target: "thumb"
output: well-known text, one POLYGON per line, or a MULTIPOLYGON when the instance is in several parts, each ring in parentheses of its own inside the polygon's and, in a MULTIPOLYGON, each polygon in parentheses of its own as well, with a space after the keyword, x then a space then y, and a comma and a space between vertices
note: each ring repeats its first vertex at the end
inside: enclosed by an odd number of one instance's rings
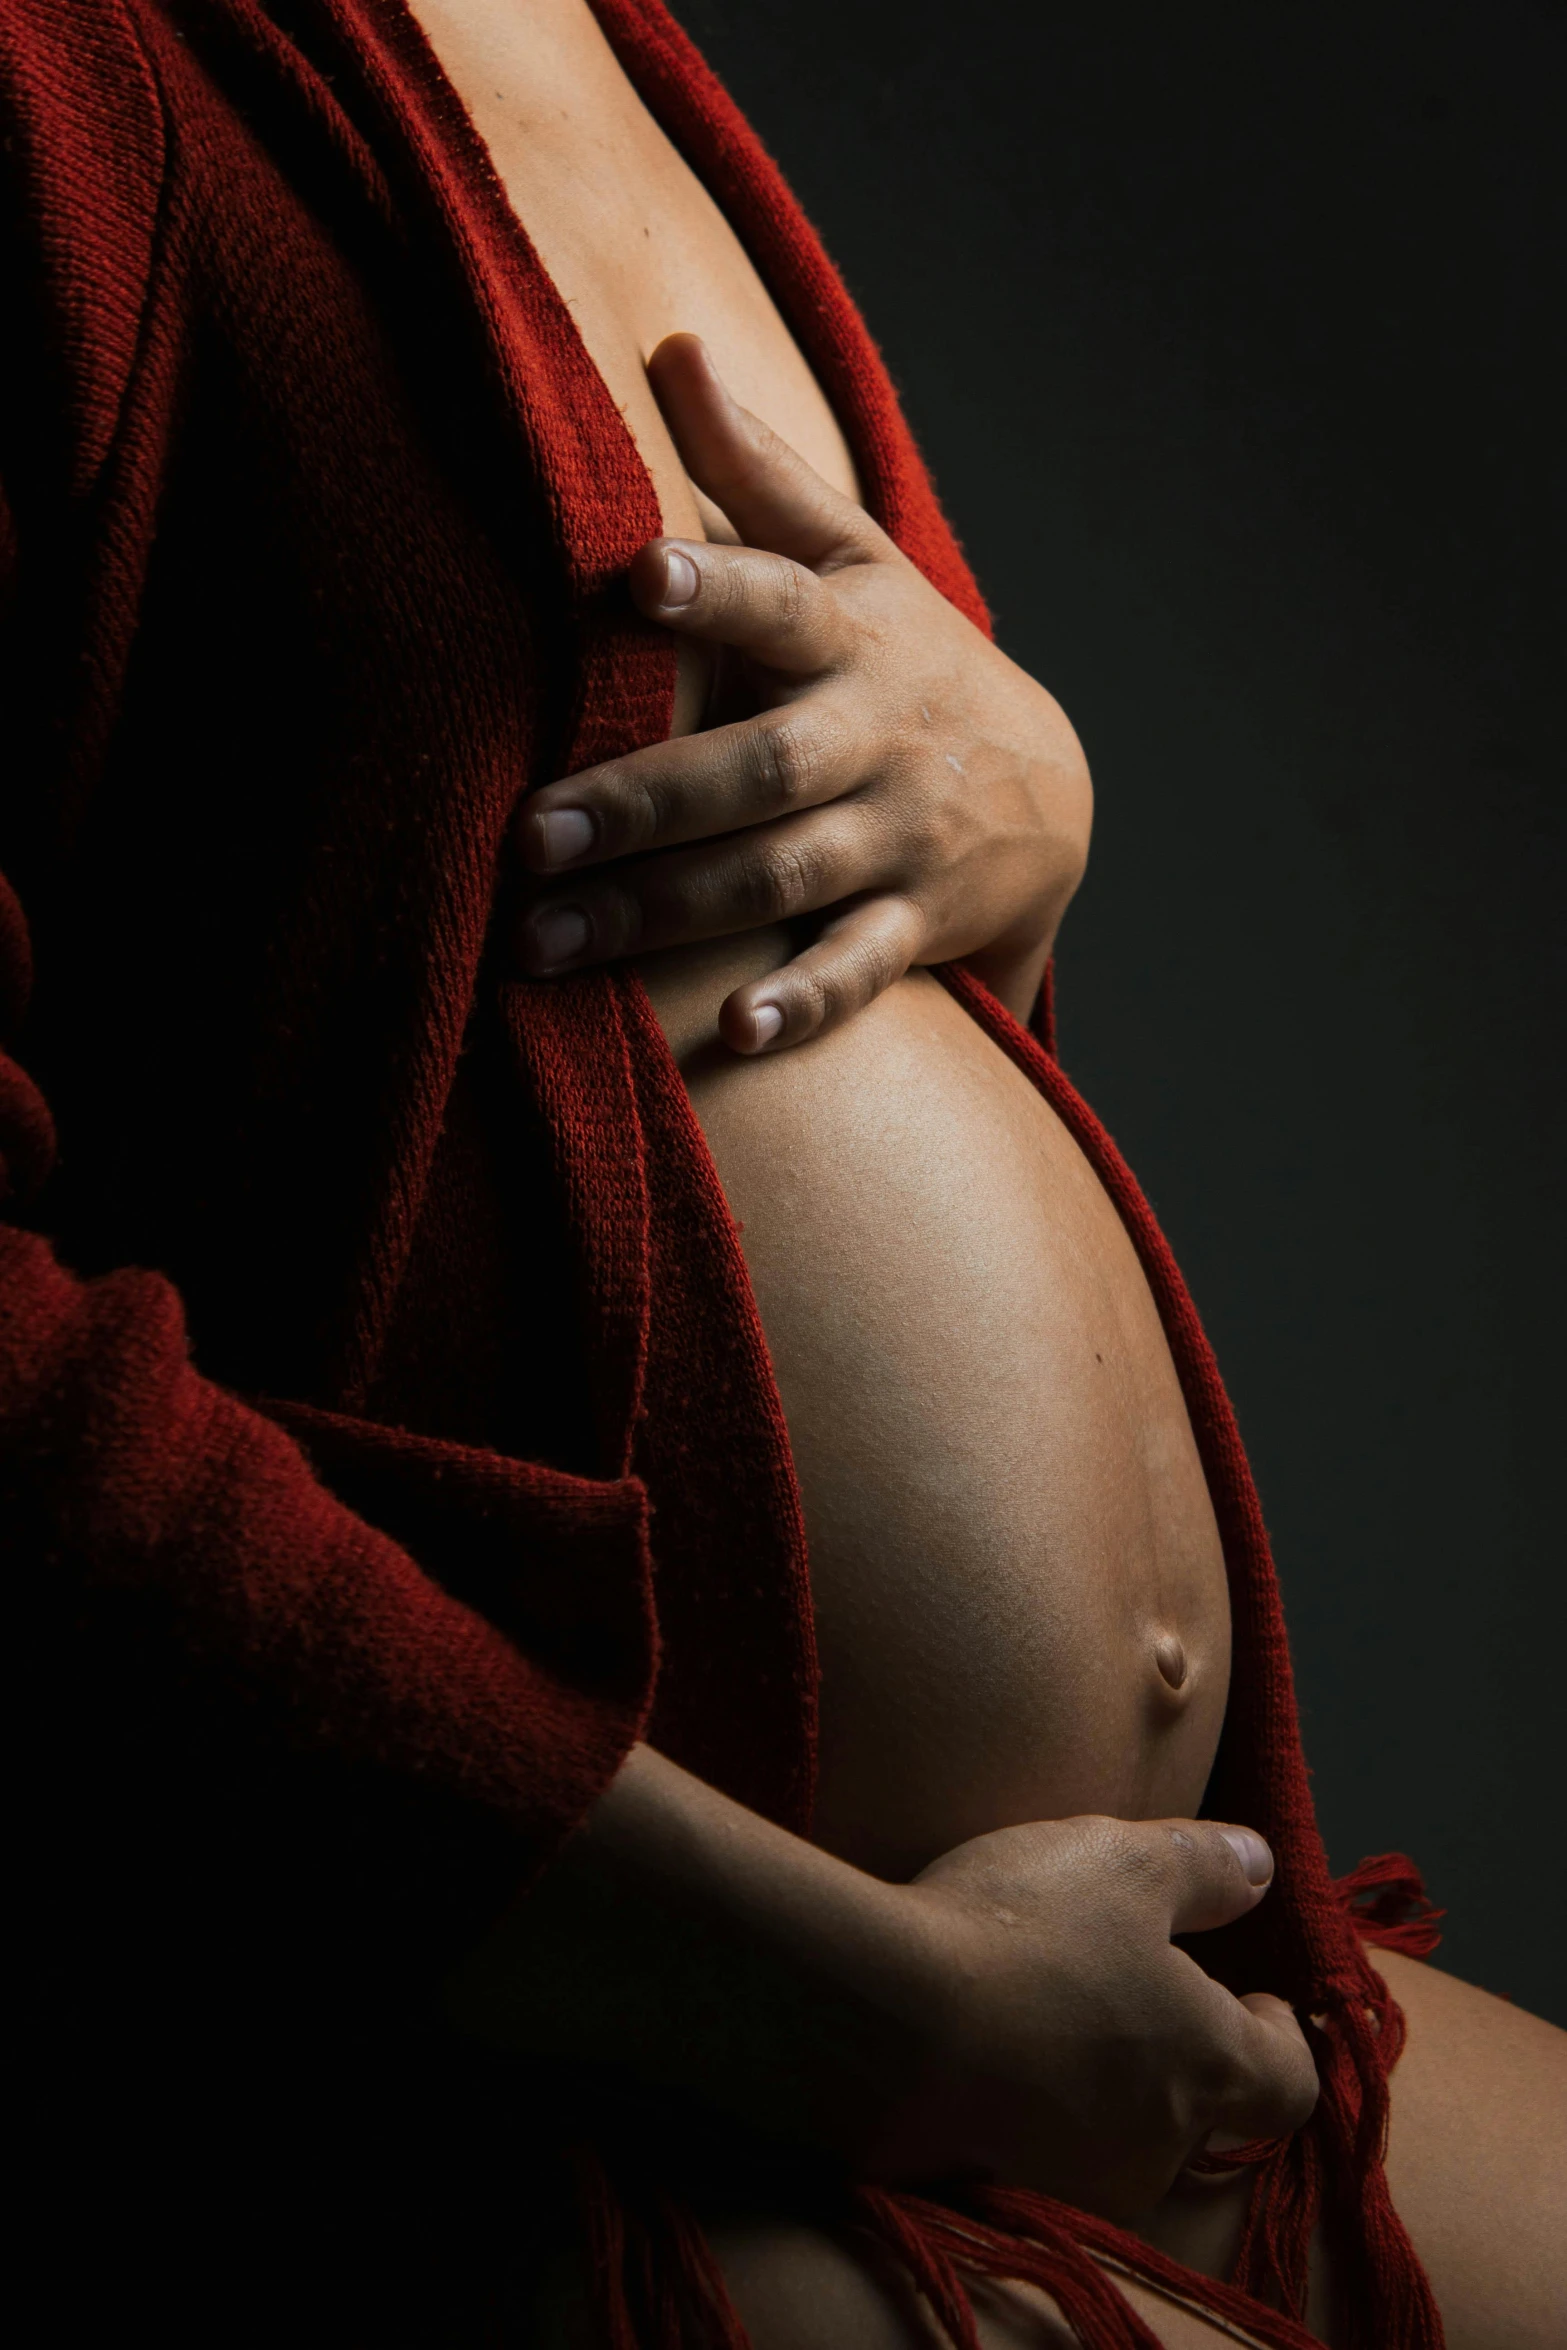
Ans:
POLYGON ((684 466, 696 486, 721 506, 743 545, 787 556, 814 569, 831 569, 889 553, 890 543, 859 506, 828 485, 779 435, 731 398, 703 341, 691 333, 666 336, 646 363, 649 381, 684 466))
POLYGON ((1273 1878, 1273 1857, 1265 1840, 1252 1829, 1207 1821, 1173 1820, 1149 1824, 1148 1833, 1155 1839, 1163 1862, 1164 1887, 1169 1906, 1169 1932, 1176 1934, 1204 1932, 1240 1918, 1259 1903, 1273 1878))

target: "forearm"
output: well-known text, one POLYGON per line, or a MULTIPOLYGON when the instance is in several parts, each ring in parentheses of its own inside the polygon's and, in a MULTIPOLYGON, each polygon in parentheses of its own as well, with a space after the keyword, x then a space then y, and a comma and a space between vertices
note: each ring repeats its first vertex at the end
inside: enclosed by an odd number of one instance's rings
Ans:
POLYGON ((455 2021, 482 2038, 519 2050, 624 2066, 648 2085, 680 2090, 752 2128, 852 2160, 873 2138, 917 2057, 916 2024, 929 1963, 906 1890, 880 1883, 748 1811, 645 1747, 638 1747, 542 1882, 507 1914, 451 1981, 449 2005, 455 2021))
POLYGON ((490 2042, 555 2059, 624 2066, 650 2089, 675 2090, 742 2128, 874 2177, 920 2180, 967 2174, 1003 2178, 1115 2214, 1148 2209, 1213 2126, 1262 2137, 1298 2127, 1317 2094, 1312 2058, 1289 2010, 1273 1999, 1241 2005, 1170 1942, 1241 1916, 1263 1896, 1268 1849, 1248 1831, 1192 1821, 1140 1823, 1098 1818, 1033 1823, 973 1839, 902 1886, 871 1878, 755 1816, 645 1748, 637 1748, 541 1884, 497 1926, 451 1987, 454 2019, 490 2042))

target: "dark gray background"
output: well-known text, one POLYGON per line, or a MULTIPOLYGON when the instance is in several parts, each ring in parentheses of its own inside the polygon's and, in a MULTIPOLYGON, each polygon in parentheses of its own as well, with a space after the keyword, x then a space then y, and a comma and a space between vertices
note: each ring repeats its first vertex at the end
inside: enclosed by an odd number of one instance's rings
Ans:
POLYGON ((1009 649, 1055 689, 1082 731, 1100 791, 1095 861, 1060 950, 1063 1060, 1126 1148, 1171 1236, 1217 1345, 1261 1482, 1287 1597, 1319 1810, 1336 1867, 1392 1845, 1414 1853, 1450 1914, 1445 1963, 1567 2023, 1564 1767, 1562 1140, 1562 705, 1560 260, 1561 12, 1535 5, 1042 4, 1031 0, 678 0, 679 12, 780 158, 877 333, 1009 649))

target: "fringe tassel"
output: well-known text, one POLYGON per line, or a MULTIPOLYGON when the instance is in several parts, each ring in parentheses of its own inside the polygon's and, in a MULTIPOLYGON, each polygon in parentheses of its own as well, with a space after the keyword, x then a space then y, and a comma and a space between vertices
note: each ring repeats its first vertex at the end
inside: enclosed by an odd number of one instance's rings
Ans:
MULTIPOLYGON (((1304 2326, 1312 2237, 1321 2218, 1334 2261, 1336 2350, 1445 2350, 1442 2323, 1422 2268, 1390 2198, 1384 2167, 1390 2076, 1405 2043, 1404 2015, 1380 1973, 1356 1949, 1352 1970, 1326 1987, 1311 2029, 1323 2088, 1311 2123, 1293 2138, 1198 2158, 1197 2168, 1255 2171, 1243 2237, 1229 2283, 1201 2277, 1111 2224, 1040 2195, 999 2188, 977 2190, 961 2209, 882 2189, 858 2189, 843 2216, 865 2228, 904 2268, 956 2350, 981 2350, 965 2275, 1031 2284, 1053 2297, 1083 2350, 1158 2350, 1156 2338, 1115 2285, 1113 2271, 1139 2278, 1181 2305, 1226 2321, 1267 2350, 1321 2350, 1304 2326)), ((574 2159, 603 2350, 751 2350, 715 2257, 692 2214, 662 2191, 626 2195, 591 2149, 578 2147, 574 2159)), ((1423 1958, 1437 1945, 1442 1912, 1430 1903, 1417 1870, 1400 1854, 1368 1857, 1333 1889, 1363 1943, 1423 1958)))
POLYGON ((1079 2216, 1045 2198, 985 2191, 976 2196, 974 2213, 958 2212, 916 2197, 863 2190, 857 2199, 864 2222, 888 2248, 904 2258, 958 2350, 980 2350, 971 2304, 957 2276, 960 2269, 997 2280, 1029 2283, 1052 2295, 1084 2350, 1159 2350, 1157 2339, 1065 2224, 1079 2216), (933 2271, 943 2276, 958 2301, 953 2317, 926 2280, 933 2271), (918 2247, 919 2268, 909 2259, 908 2246, 918 2247))
POLYGON ((1363 1942, 1420 1959, 1429 1957, 1441 1941, 1440 1926, 1447 1912, 1430 1902, 1420 1873, 1406 1856, 1394 1852, 1365 1857, 1354 1870, 1334 1881, 1334 1890, 1363 1942))
MULTIPOLYGON (((1266 2350, 1321 2350, 1304 2324, 1310 2244, 1320 2211, 1328 2222, 1335 2262, 1337 2350, 1445 2350, 1441 2321, 1422 2270, 1391 2202, 1381 2159, 1387 2119, 1386 2051, 1401 2040, 1401 2014, 1369 1967, 1368 1980, 1335 2000, 1316 2032, 1323 2092, 1308 2130, 1274 2145, 1237 2151, 1261 2156, 1233 2278, 1228 2282, 1202 2277, 1113 2225, 1039 2194, 998 2188, 976 2190, 961 2210, 908 2194, 867 2188, 857 2191, 847 2212, 905 2268, 955 2350, 980 2350, 965 2274, 1032 2285, 1053 2297, 1082 2350, 1158 2350, 1157 2338, 1115 2284, 1115 2271, 1140 2279, 1181 2306, 1225 2321, 1266 2350)), ((577 2163, 601 2341, 607 2350, 750 2350, 749 2339, 700 2227, 685 2208, 661 2193, 642 2208, 628 2207, 595 2156, 583 2150, 577 2163)))
POLYGON ((1383 2164, 1389 2111, 1388 2074, 1404 2041, 1403 2015, 1379 1975, 1363 1960, 1360 1978, 1337 1995, 1316 2036, 1324 2087, 1311 2131, 1320 2136, 1324 2198, 1337 2274, 1336 2308, 1341 2350, 1444 2350, 1444 2331, 1429 2284, 1392 2202, 1383 2164))
POLYGON ((1321 2202, 1321 2163, 1316 2132, 1308 2130, 1261 2150, 1244 2227, 1230 2280, 1238 2290, 1305 2323, 1311 2242, 1321 2202))
POLYGON ((604 2350, 750 2350, 749 2337, 728 2293, 718 2262, 694 2216, 664 2190, 656 2190, 644 2201, 614 2181, 596 2149, 579 2142, 571 2156, 590 2267, 590 2303, 604 2350))
MULTIPOLYGON (((716 2350, 749 2350, 748 2335, 729 2295, 719 2264, 700 2226, 683 2207, 667 2196, 661 2198, 661 2214, 675 2252, 675 2267, 708 2342, 716 2350)), ((685 2350, 684 2337, 671 2336, 670 2350, 685 2350)))
POLYGON ((925 2297, 956 2350, 981 2350, 973 2310, 956 2268, 932 2231, 917 2226, 909 2200, 870 2188, 860 2190, 854 2199, 861 2223, 906 2267, 917 2290, 925 2297))
POLYGON ((585 2234, 590 2276, 590 2295, 605 2350, 640 2350, 636 2325, 627 2290, 625 2208, 595 2152, 584 2144, 572 2148, 571 2161, 585 2234))

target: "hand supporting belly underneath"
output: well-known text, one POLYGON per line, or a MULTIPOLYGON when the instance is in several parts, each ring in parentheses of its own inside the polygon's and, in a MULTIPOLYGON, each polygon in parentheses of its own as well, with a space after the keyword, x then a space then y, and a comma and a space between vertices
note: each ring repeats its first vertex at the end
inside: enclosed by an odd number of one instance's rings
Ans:
POLYGON ((804 1501, 822 1670, 818 1841, 860 1866, 903 1879, 966 1838, 1012 1823, 1095 1812, 1146 1818, 1196 1813, 1222 1724, 1230 1659, 1226 1587, 1216 1524, 1161 1324, 1129 1239, 1090 1167, 1046 1102, 929 974, 913 973, 841 1032, 773 1059, 739 1061, 716 1040, 716 1009, 729 989, 773 965, 789 943, 771 931, 650 959, 639 968, 683 1073, 737 1221, 780 1387, 804 1501))

